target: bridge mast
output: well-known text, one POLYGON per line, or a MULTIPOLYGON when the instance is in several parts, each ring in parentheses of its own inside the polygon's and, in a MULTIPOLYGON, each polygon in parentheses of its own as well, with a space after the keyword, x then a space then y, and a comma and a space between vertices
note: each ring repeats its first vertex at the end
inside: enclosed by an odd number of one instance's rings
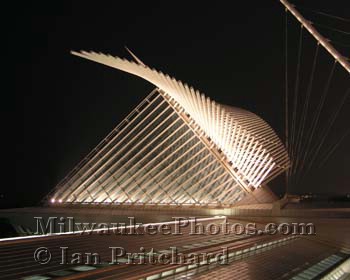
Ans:
POLYGON ((296 18, 311 34, 335 59, 338 62, 346 69, 346 71, 350 73, 350 65, 348 61, 347 62, 347 58, 342 55, 329 43, 327 39, 318 32, 311 23, 307 20, 296 10, 292 4, 291 4, 286 0, 280 0, 280 1, 286 8, 288 10, 293 14, 296 18))

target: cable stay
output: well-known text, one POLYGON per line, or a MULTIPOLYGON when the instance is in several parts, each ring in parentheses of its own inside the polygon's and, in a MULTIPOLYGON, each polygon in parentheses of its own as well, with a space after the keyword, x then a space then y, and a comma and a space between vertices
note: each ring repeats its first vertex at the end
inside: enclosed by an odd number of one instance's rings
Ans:
POLYGON ((303 139, 305 139, 305 126, 308 113, 310 99, 313 87, 314 77, 317 61, 319 50, 319 43, 317 43, 315 52, 313 60, 312 68, 309 80, 304 104, 302 112, 301 121, 298 132, 296 142, 295 153, 296 161, 293 167, 292 173, 295 174, 297 170, 300 159, 300 154, 302 147, 303 139))
POLYGON ((303 10, 310 12, 330 18, 346 22, 350 22, 350 19, 328 13, 321 11, 311 9, 304 6, 298 5, 294 5, 292 6, 297 7, 303 10))
POLYGON ((350 32, 335 28, 331 27, 328 26, 323 24, 312 22, 310 22, 312 25, 321 27, 322 28, 332 31, 333 31, 346 35, 350 35, 350 32))
MULTIPOLYGON (((289 10, 285 9, 285 101, 285 135, 286 149, 289 154, 289 102, 288 98, 289 92, 288 71, 288 11, 289 10)), ((286 185, 286 189, 285 193, 288 194, 289 190, 289 169, 287 169, 285 173, 286 185)))
POLYGON ((291 166, 289 170, 289 174, 291 175, 291 171, 293 168, 295 161, 295 149, 294 151, 295 143, 295 136, 297 117, 298 99, 299 91, 300 75, 301 55, 302 51, 303 27, 301 24, 301 27, 299 37, 298 55, 296 73, 296 77, 294 91, 293 113, 292 118, 291 139, 290 138, 291 146, 290 152, 291 162, 291 166))
MULTIPOLYGON (((341 42, 332 40, 329 39, 329 41, 333 43, 335 45, 342 46, 340 47, 350 48, 350 44, 345 44, 341 42)), ((348 59, 350 58, 345 58, 348 59)))
MULTIPOLYGON (((329 75, 322 94, 319 102, 313 119, 311 125, 310 133, 307 137, 308 140, 304 150, 299 154, 303 155, 301 157, 301 164, 298 170, 298 171, 302 171, 304 167, 306 161, 310 152, 312 142, 320 117, 329 89, 334 72, 337 63, 335 60, 329 75)), ((297 179, 299 177, 297 173, 296 175, 297 179)))
POLYGON ((318 145, 316 146, 315 151, 312 152, 312 157, 305 172, 306 175, 312 168, 316 159, 319 154, 320 150, 322 147, 326 139, 338 116, 350 93, 350 89, 348 89, 343 97, 343 98, 335 111, 335 112, 328 123, 328 125, 324 130, 320 138, 321 139, 318 145))
POLYGON ((321 168, 325 165, 332 155, 337 149, 339 146, 343 141, 350 133, 350 129, 348 129, 343 136, 339 138, 337 142, 333 145, 328 150, 322 157, 320 161, 320 163, 318 167, 321 168))

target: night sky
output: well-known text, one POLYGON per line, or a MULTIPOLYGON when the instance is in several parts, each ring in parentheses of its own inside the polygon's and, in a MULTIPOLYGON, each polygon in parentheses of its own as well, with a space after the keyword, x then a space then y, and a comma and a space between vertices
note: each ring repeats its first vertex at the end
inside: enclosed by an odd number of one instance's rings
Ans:
MULTIPOLYGON (((127 4, 120 1, 87 3, 86 1, 62 4, 58 0, 56 6, 46 2, 17 7, 10 22, 4 23, 6 28, 3 58, 13 73, 14 82, 4 95, 3 110, 4 127, 10 132, 2 135, 6 142, 3 146, 4 153, 15 159, 15 179, 8 173, 9 182, 1 186, 2 197, 0 207, 17 207, 35 205, 92 149, 153 89, 152 85, 134 76, 69 55, 70 50, 91 50, 104 52, 131 59, 124 48, 125 44, 148 65, 185 82, 221 103, 247 109, 263 117, 283 138, 284 122, 284 9, 278 1, 248 1, 244 4, 233 1, 234 5, 225 5, 218 1, 210 1, 208 5, 202 1, 194 3, 173 1, 131 1, 127 4), (15 154, 9 146, 15 144, 15 154), (14 107, 6 106, 14 100, 14 107)), ((350 137, 346 137, 323 169, 316 169, 305 184, 292 187, 291 193, 309 192, 332 193, 349 193, 350 170, 349 149, 350 137)), ((337 65, 322 121, 326 120, 349 86, 350 77, 337 65)), ((307 7, 350 18, 350 1, 305 1, 307 7)), ((347 101, 325 145, 329 147, 349 129, 349 101, 347 101)), ((290 88, 294 84, 296 55, 299 27, 294 20, 290 19, 290 88)), ((306 36, 302 67, 305 77, 300 86, 304 88, 310 71, 310 60, 313 54, 315 43, 310 37, 306 36)), ((332 60, 328 54, 321 50, 318 82, 320 86, 315 88, 315 96, 324 86, 324 81, 330 71, 332 60)), ((284 189, 283 180, 277 181, 272 185, 281 193, 284 189)), ((339 28, 350 30, 350 23, 340 23, 339 28)), ((343 36, 342 41, 350 45, 350 37, 343 36)), ((341 49, 349 55, 350 49, 341 49)))

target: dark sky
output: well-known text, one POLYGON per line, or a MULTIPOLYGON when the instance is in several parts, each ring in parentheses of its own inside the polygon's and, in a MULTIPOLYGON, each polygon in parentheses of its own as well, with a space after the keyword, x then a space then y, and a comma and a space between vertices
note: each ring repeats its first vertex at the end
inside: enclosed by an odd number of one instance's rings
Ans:
MULTIPOLYGON (((17 7, 10 20, 4 23, 5 33, 3 60, 9 64, 14 82, 3 98, 12 102, 3 102, 4 126, 8 132, 2 136, 8 140, 2 149, 13 159, 14 153, 9 147, 15 144, 15 182, 8 172, 9 183, 3 183, 0 192, 4 194, 0 207, 35 205, 48 192, 153 89, 152 85, 136 77, 69 55, 70 50, 94 50, 130 58, 124 49, 125 44, 147 64, 190 84, 218 102, 251 110, 265 119, 279 134, 283 136, 284 110, 283 106, 284 84, 284 10, 278 1, 257 1, 232 1, 233 5, 227 5, 219 1, 192 1, 196 3, 172 1, 123 1, 89 3, 85 1, 63 4, 59 0, 55 6, 49 1, 17 7), (14 99, 14 108, 4 104, 12 104, 14 99)), ((323 169, 316 169, 307 184, 293 187, 290 192, 321 192, 344 193, 349 192, 349 138, 347 136, 323 169)), ((331 112, 349 85, 349 77, 338 65, 329 99, 326 104, 331 112)), ((306 1, 308 7, 350 18, 350 4, 344 1, 306 1)), ((349 126, 349 101, 328 141, 327 147, 340 138, 349 126)), ((299 27, 292 19, 290 25, 290 58, 295 61, 299 27)), ((319 84, 328 75, 332 59, 324 52, 321 57, 319 84)), ((314 49, 307 51, 307 46, 314 46, 315 42, 307 38, 303 61, 304 74, 310 73, 310 58, 314 49)), ((295 74, 295 67, 291 61, 291 85, 295 74)), ((340 27, 350 32, 349 24, 340 27)), ((278 183, 277 189, 284 190, 283 184, 278 183)))

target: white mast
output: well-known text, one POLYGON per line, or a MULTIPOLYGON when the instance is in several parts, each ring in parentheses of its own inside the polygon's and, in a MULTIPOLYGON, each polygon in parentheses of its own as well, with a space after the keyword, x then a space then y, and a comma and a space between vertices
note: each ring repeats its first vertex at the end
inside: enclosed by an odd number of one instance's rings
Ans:
POLYGON ((348 61, 347 62, 347 58, 340 54, 328 41, 328 40, 319 33, 310 22, 305 19, 287 0, 280 0, 280 1, 286 8, 288 10, 293 14, 296 18, 311 34, 335 59, 338 62, 350 73, 350 65, 348 61))

